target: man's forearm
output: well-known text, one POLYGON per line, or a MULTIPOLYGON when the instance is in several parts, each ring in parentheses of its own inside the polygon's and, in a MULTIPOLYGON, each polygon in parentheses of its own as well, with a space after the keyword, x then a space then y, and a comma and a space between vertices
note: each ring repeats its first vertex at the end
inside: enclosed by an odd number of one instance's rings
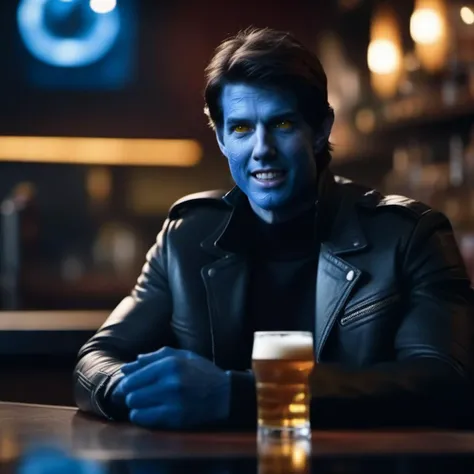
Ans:
POLYGON ((81 410, 89 412, 111 419, 117 420, 126 419, 128 414, 124 401, 118 400, 112 400, 111 396, 113 390, 122 377, 121 368, 123 362, 103 352, 92 352, 82 355, 77 364, 74 371, 74 392, 76 404, 81 410))

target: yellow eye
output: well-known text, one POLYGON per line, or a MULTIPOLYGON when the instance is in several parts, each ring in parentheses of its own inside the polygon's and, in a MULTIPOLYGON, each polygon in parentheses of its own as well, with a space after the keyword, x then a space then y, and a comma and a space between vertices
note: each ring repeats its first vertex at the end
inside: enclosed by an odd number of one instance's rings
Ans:
POLYGON ((289 129, 292 127, 292 123, 288 120, 284 120, 280 122, 276 125, 277 128, 285 130, 285 129, 289 129))
POLYGON ((249 127, 245 125, 238 125, 234 127, 234 131, 237 133, 245 133, 250 131, 250 127, 249 127))

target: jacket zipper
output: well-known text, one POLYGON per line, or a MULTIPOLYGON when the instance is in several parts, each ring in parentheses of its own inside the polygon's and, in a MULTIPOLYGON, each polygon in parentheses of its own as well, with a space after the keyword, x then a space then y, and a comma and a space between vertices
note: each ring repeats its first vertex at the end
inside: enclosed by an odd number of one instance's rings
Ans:
POLYGON ((370 313, 379 311, 385 307, 390 305, 399 300, 400 296, 398 295, 391 295, 376 302, 368 305, 363 305, 357 309, 352 310, 340 319, 340 324, 345 325, 355 319, 361 318, 370 313))

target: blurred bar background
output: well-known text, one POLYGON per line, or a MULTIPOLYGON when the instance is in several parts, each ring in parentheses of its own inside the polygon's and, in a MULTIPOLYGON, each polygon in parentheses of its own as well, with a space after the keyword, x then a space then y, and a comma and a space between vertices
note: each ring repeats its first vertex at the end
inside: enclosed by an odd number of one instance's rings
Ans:
POLYGON ((148 248, 152 245, 171 204, 187 193, 232 186, 225 159, 221 156, 203 112, 204 69, 216 46, 226 37, 249 25, 290 30, 320 56, 328 75, 331 105, 335 108, 333 171, 389 193, 403 194, 428 203, 449 215, 470 273, 474 279, 474 2, 470 0, 314 0, 239 2, 176 0, 172 2, 136 0, 2 0, 0 7, 0 79, 1 97, 0 130, 0 371, 11 380, 0 387, 0 399, 71 404, 70 375, 76 351, 134 285, 148 248))

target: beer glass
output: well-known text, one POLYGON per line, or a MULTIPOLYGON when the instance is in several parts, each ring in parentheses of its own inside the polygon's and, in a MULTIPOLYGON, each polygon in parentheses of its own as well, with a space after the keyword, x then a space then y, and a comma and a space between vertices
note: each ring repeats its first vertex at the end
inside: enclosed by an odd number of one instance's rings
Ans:
POLYGON ((252 366, 256 381, 258 409, 258 431, 259 437, 264 436, 283 438, 297 438, 310 437, 311 432, 309 407, 310 403, 309 377, 314 365, 313 334, 309 332, 275 332, 255 332, 252 359, 252 366))

